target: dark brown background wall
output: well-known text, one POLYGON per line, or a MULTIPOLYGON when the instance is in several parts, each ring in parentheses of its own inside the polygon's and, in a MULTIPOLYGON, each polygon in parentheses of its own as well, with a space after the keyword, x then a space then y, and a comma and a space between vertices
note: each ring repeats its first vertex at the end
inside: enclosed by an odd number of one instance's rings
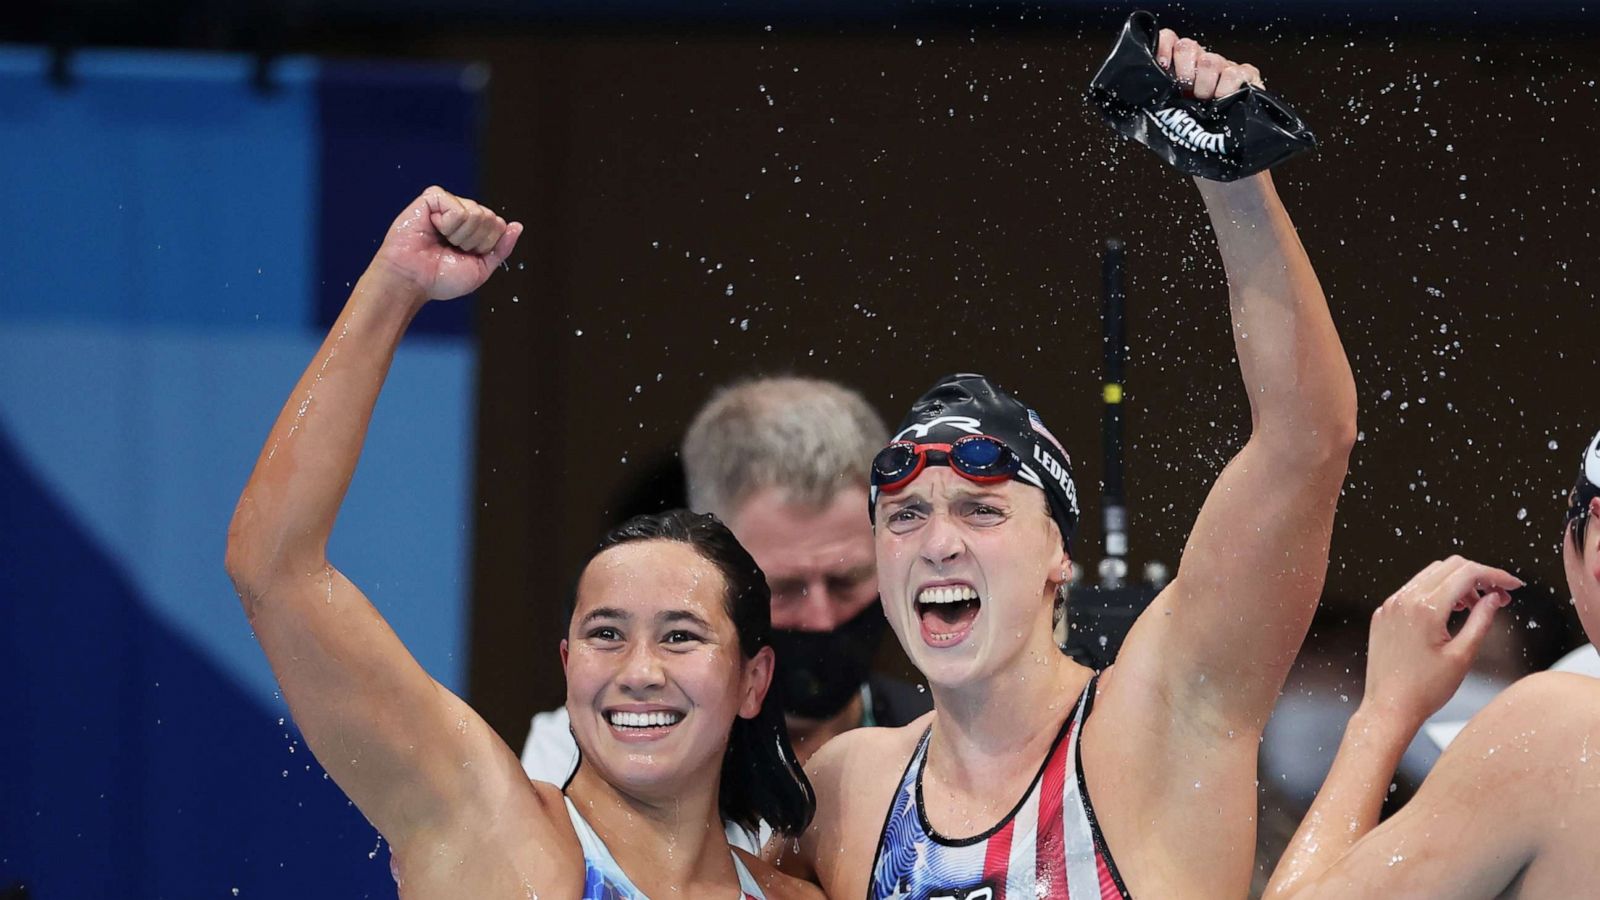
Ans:
MULTIPOLYGON (((790 371, 835 378, 861 388, 891 422, 935 376, 963 368, 987 372, 1037 406, 1074 453, 1087 502, 1082 548, 1098 545, 1099 245, 1112 235, 1130 244, 1130 494, 1135 562, 1175 559, 1209 483, 1246 433, 1245 405, 1232 357, 1220 263, 1195 190, 1142 149, 1115 140, 1086 107, 1081 94, 1112 33, 887 30, 875 36, 804 35, 756 28, 723 35, 453 37, 429 50, 492 65, 484 200, 529 224, 515 261, 477 299, 483 344, 471 700, 515 747, 532 712, 561 702, 560 609, 580 559, 610 519, 628 480, 672 452, 690 415, 716 385, 745 373, 790 371)), ((1284 166, 1276 181, 1322 278, 1358 378, 1362 431, 1340 515, 1326 601, 1333 617, 1357 620, 1426 561, 1456 551, 1507 564, 1550 586, 1562 584, 1555 528, 1582 441, 1600 425, 1595 389, 1594 221, 1600 73, 1589 41, 1365 33, 1314 35, 1199 25, 1199 37, 1262 68, 1272 89, 1298 107, 1323 140, 1320 152, 1284 166)), ((1568 645, 1564 590, 1523 604, 1514 629, 1544 628, 1568 645)))

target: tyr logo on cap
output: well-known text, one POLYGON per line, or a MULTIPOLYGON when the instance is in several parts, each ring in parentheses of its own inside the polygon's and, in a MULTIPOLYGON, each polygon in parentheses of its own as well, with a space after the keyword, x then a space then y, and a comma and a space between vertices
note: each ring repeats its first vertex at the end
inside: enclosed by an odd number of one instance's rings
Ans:
POLYGON ((914 423, 904 429, 892 439, 896 441, 903 440, 910 436, 918 440, 925 438, 937 427, 942 425, 958 429, 969 434, 982 434, 981 423, 975 418, 963 416, 943 416, 924 423, 914 423))

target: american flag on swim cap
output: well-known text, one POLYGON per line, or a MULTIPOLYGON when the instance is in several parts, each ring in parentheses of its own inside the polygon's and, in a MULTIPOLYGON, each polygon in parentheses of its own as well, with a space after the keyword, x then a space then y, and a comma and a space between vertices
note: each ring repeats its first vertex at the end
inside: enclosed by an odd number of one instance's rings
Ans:
POLYGON ((1068 466, 1073 465, 1070 456, 1064 449, 1061 443, 1044 424, 1036 411, 1031 408, 1026 409, 1032 429, 1047 439, 1061 456, 1068 466))

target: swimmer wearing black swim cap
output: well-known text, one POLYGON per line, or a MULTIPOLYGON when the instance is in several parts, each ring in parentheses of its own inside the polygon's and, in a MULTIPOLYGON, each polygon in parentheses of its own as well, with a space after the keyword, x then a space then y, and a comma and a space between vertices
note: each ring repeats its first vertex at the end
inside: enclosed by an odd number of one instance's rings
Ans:
MULTIPOLYGON (((1254 864, 1258 740, 1317 605, 1324 578, 1333 518, 1355 434, 1355 392, 1351 373, 1317 278, 1266 172, 1228 182, 1197 180, 1227 273, 1234 341, 1251 413, 1251 436, 1218 478, 1196 519, 1176 575, 1135 623, 1112 666, 1096 674, 1058 651, 1051 629, 1073 570, 1071 534, 1080 510, 1068 450, 1076 436, 1050 417, 1049 398, 1014 398, 987 376, 946 376, 921 396, 872 465, 873 515, 880 596, 890 625, 931 688, 935 712, 905 728, 853 730, 822 748, 807 767, 818 794, 818 818, 781 865, 817 880, 831 897, 1213 898, 1246 895, 1254 864)), ((1155 43, 1155 59, 1190 99, 1205 101, 1260 83, 1260 73, 1164 29, 1155 43)))

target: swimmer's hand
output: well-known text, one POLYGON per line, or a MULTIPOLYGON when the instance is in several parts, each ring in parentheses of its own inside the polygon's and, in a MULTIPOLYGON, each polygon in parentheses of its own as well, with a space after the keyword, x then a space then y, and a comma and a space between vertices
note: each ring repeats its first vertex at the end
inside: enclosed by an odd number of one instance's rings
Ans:
POLYGON ((518 222, 508 223, 492 210, 468 198, 455 196, 439 186, 429 187, 395 219, 369 270, 396 279, 429 300, 449 300, 468 294, 482 286, 497 267, 509 257, 524 227, 518 222))
POLYGON ((1371 626, 1363 710, 1397 718, 1414 731, 1452 697, 1469 670, 1490 627, 1495 612, 1512 602, 1508 591, 1521 587, 1524 583, 1510 573, 1456 556, 1428 565, 1374 612, 1371 626), (1448 620, 1453 610, 1472 610, 1456 635, 1449 634, 1448 620))
POLYGON ((1180 38, 1173 30, 1162 28, 1158 34, 1156 62, 1177 80, 1186 95, 1199 100, 1208 100, 1226 96, 1238 90, 1248 83, 1263 89, 1264 84, 1259 71, 1254 65, 1236 63, 1216 53, 1208 51, 1197 42, 1188 38, 1180 38))

